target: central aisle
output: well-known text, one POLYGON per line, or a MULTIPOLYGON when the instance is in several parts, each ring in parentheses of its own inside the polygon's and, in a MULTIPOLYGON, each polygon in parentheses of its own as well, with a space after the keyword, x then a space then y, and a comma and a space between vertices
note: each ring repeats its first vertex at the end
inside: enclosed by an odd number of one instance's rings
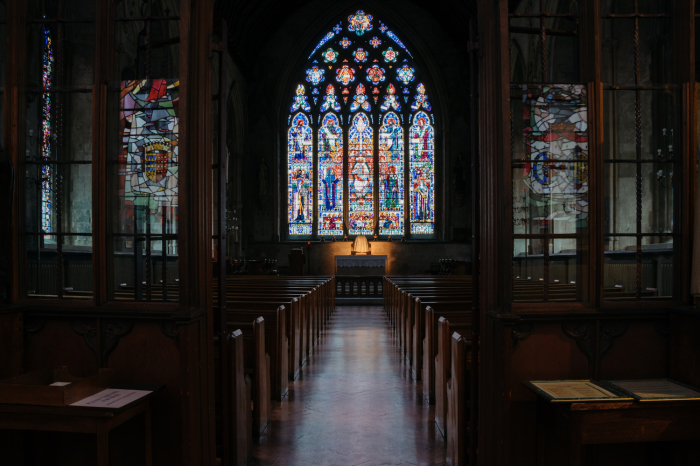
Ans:
POLYGON ((404 363, 389 326, 388 320, 381 306, 346 306, 336 308, 331 320, 298 380, 290 384, 289 397, 281 403, 276 403, 272 413, 272 421, 264 436, 254 446, 255 465, 396 465, 400 464, 445 465, 445 444, 433 421, 434 408, 423 401, 421 385, 411 379, 410 368, 404 363))

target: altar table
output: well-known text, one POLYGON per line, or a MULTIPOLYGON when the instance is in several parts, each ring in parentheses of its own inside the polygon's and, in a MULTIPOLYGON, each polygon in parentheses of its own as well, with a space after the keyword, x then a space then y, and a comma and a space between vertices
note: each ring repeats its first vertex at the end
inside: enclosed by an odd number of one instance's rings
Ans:
POLYGON ((386 269, 387 255, 335 255, 335 271, 336 275, 386 275, 386 269))

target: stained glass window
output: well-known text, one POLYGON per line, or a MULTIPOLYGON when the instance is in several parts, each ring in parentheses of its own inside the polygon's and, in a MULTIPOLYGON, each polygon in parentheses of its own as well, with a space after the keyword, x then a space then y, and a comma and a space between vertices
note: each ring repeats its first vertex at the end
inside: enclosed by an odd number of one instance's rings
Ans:
MULTIPOLYGON (((47 234, 52 231, 51 225, 52 207, 52 192, 51 188, 52 176, 50 165, 42 165, 41 196, 41 227, 44 233, 47 234)), ((49 161, 51 158, 51 93, 47 93, 42 94, 42 136, 41 153, 43 161, 49 161)), ((44 27, 44 44, 43 67, 42 79, 43 83, 43 89, 47 91, 51 90, 52 77, 53 73, 53 55, 51 35, 48 28, 44 27)), ((45 240, 51 237, 45 234, 45 240)))
POLYGON ((374 234, 374 210, 373 193, 374 183, 373 130, 366 114, 358 113, 353 119, 349 130, 348 143, 349 151, 348 164, 350 177, 349 186, 349 199, 350 203, 349 218, 349 234, 374 234))
POLYGON ((400 125, 399 116, 393 112, 389 112, 384 116, 379 135, 379 164, 380 178, 379 182, 380 194, 380 206, 379 229, 381 235, 403 235, 404 213, 404 145, 403 130, 400 125))
POLYGON ((323 236, 364 235, 430 237, 435 234, 435 118, 424 77, 405 43, 385 24, 368 12, 359 10, 338 24, 321 39, 299 74, 299 81, 294 84, 289 115, 284 118, 288 132, 288 195, 287 218, 289 236, 323 236))
POLYGON ((430 124, 429 116, 422 111, 413 116, 413 124, 410 129, 410 186, 411 208, 411 232, 415 234, 433 234, 434 228, 434 129, 430 124))
POLYGON ((312 177, 313 165, 313 138, 308 116, 298 113, 292 120, 288 133, 288 213, 289 233, 293 235, 308 235, 312 234, 313 214, 313 203, 312 199, 313 183, 312 177))
MULTIPOLYGON (((134 234, 145 233, 153 235, 164 235, 177 230, 179 132, 178 110, 179 106, 179 79, 156 79, 127 81, 121 82, 121 127, 122 151, 119 158, 120 184, 120 195, 123 199, 124 207, 121 211, 121 225, 132 225, 134 234)), ((167 250, 166 240, 161 236, 162 250, 167 250)))
POLYGON ((318 224, 319 235, 343 236, 343 134, 338 117, 333 113, 327 113, 323 118, 322 124, 318 136, 318 149, 319 159, 318 172, 319 186, 318 207, 319 211, 318 224))

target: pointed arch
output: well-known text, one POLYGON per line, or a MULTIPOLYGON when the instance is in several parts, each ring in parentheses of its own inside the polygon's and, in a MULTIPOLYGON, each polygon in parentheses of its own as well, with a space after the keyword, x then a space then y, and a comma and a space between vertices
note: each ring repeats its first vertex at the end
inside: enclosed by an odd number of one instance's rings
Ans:
POLYGON ((309 58, 299 69, 294 86, 289 118, 288 154, 299 154, 296 140, 307 124, 299 125, 299 115, 306 117, 312 136, 310 146, 311 162, 305 161, 301 172, 296 159, 288 158, 289 181, 288 234, 292 236, 315 236, 366 235, 431 237, 435 233, 434 197, 435 119, 425 83, 427 77, 398 33, 372 12, 359 9, 333 23, 331 29, 311 48, 309 58), (418 129, 429 132, 429 151, 416 147, 422 153, 417 162, 410 166, 407 156, 414 114, 424 116, 418 129), (306 185, 315 186, 313 203, 303 197, 306 185), (412 168, 416 173, 414 190, 409 180, 412 168), (304 177, 304 173, 311 173, 310 180, 304 177))

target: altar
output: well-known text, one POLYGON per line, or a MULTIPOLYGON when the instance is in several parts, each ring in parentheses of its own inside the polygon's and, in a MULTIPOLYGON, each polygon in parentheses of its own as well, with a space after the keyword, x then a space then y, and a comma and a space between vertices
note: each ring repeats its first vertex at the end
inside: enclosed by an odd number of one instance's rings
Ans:
POLYGON ((386 274, 386 269, 387 255, 335 255, 335 271, 336 275, 348 275, 373 276, 386 274))

